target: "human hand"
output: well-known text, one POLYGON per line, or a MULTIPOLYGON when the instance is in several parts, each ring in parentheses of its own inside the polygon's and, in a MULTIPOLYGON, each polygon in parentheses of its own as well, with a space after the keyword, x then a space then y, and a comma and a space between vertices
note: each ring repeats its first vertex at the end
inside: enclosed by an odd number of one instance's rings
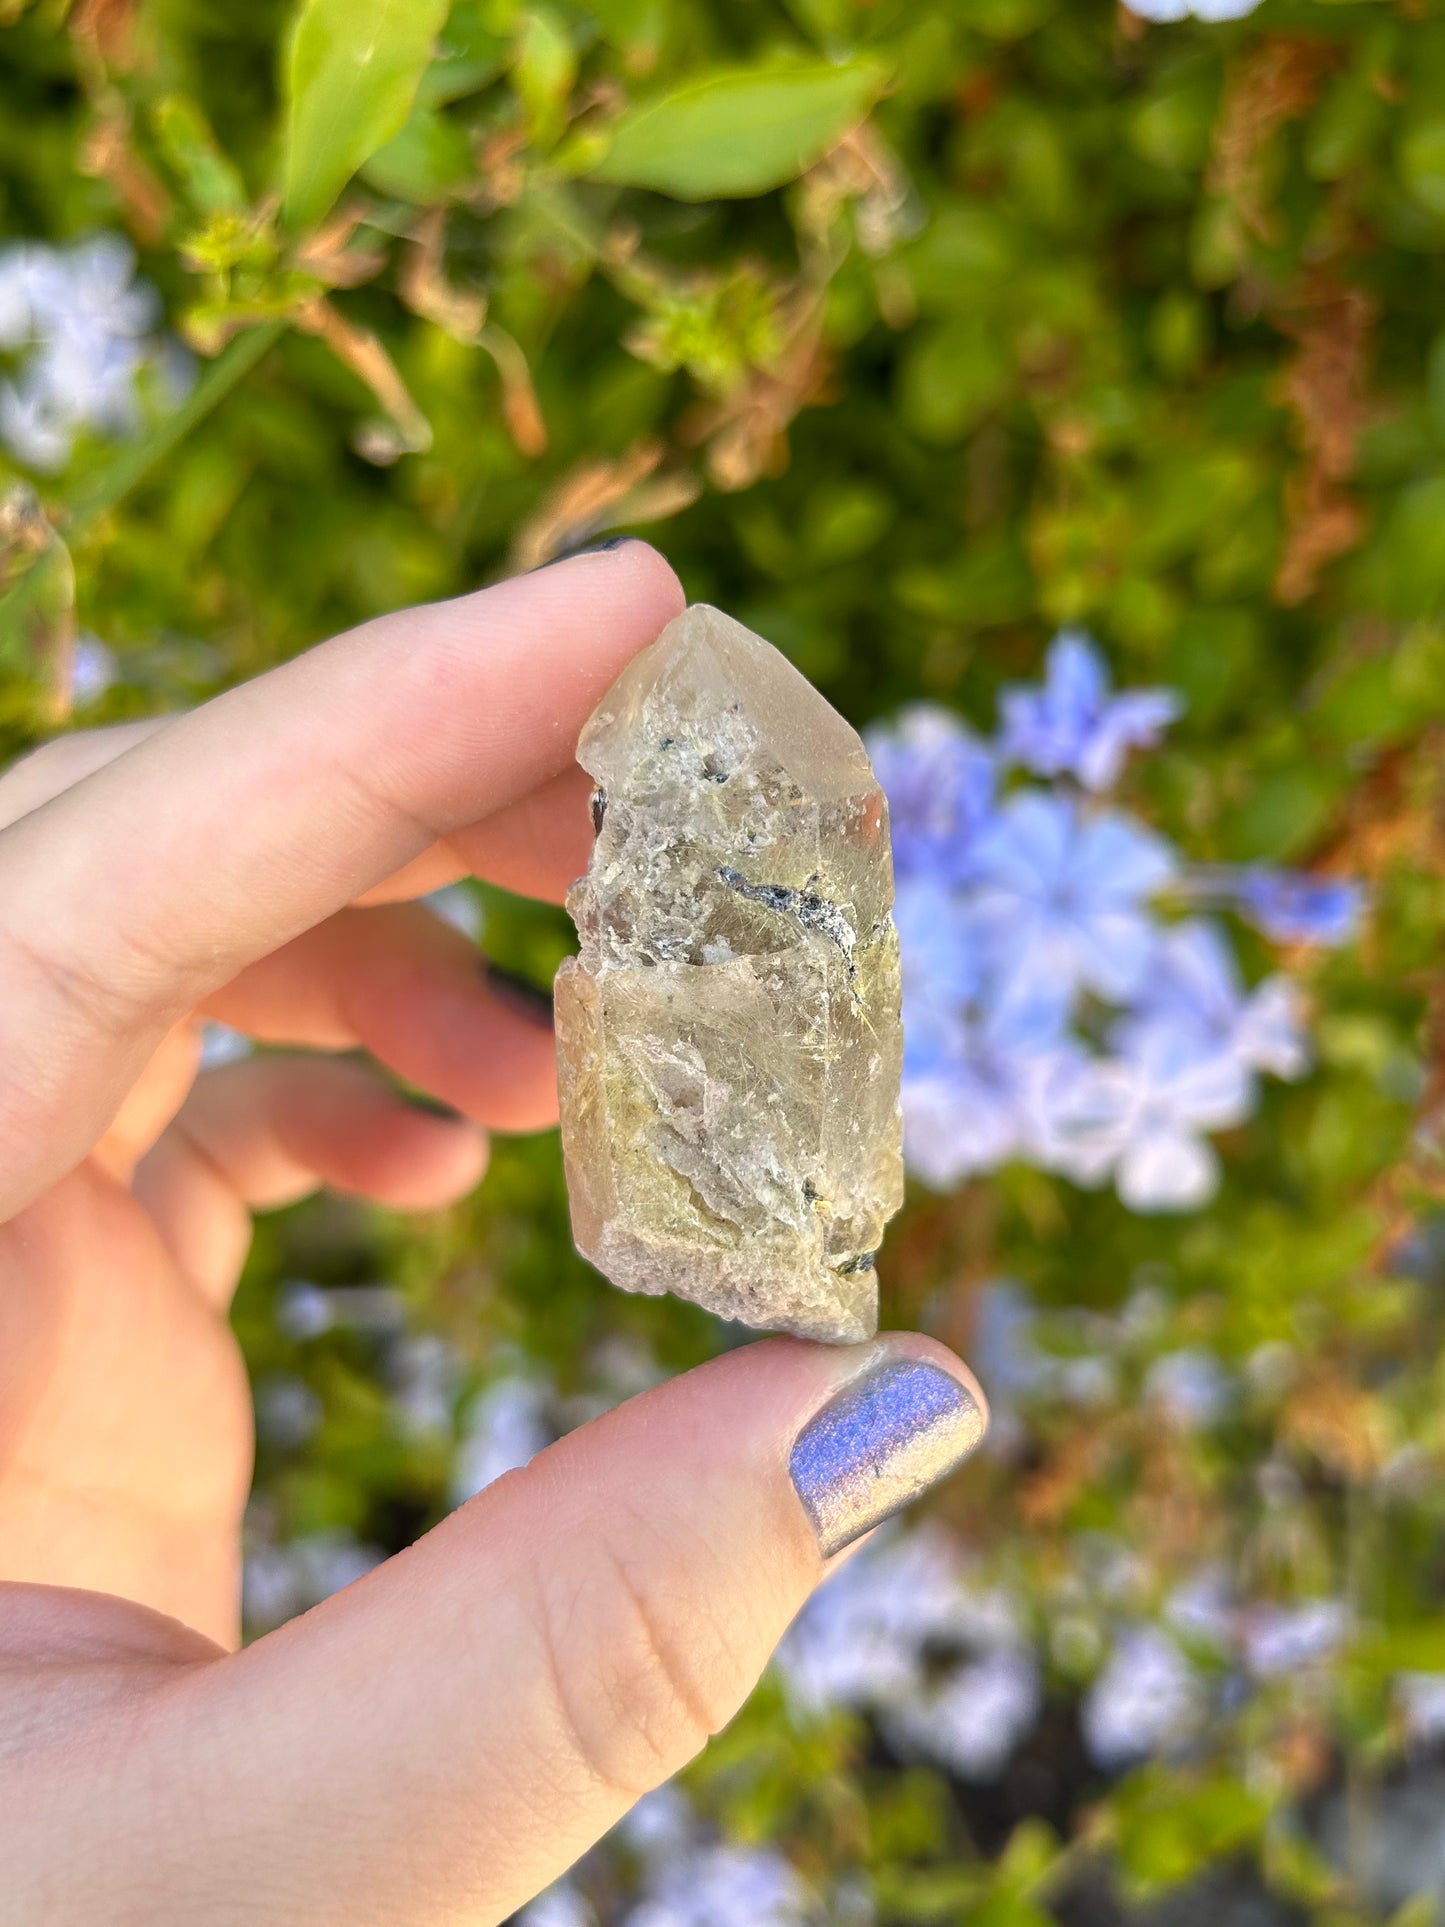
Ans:
POLYGON ((0 779, 0 1699, 0 1923, 309 1926, 499 1921, 547 1883, 733 1715, 833 1552, 958 1461, 982 1433, 981 1401, 958 1361, 918 1336, 840 1350, 770 1339, 729 1354, 585 1427, 488 1489, 409 1550, 305 1616, 237 1654, 239 1527, 251 1470, 250 1397, 225 1313, 250 1239, 250 1214, 330 1184, 402 1207, 437 1207, 477 1182, 488 1129, 537 1129, 556 1119, 552 1034, 493 992, 468 942, 411 899, 469 871, 553 900, 586 862, 586 779, 571 760, 582 721, 625 662, 683 605, 678 582, 654 550, 631 541, 447 603, 379 619, 181 717, 60 740, 0 779), (434 1115, 349 1058, 269 1053, 197 1076, 201 1015, 308 1053, 360 1049, 461 1114, 434 1115))

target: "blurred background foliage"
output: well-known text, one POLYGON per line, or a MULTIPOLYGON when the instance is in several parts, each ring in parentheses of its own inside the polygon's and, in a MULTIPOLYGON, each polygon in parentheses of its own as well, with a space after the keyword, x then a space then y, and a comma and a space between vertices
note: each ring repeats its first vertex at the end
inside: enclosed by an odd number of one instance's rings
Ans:
MULTIPOLYGON (((1367 881, 1373 907, 1357 944, 1297 967, 1312 999, 1318 1066, 1227 1138, 1219 1197, 1187 1218, 1148 1218, 1024 1167, 937 1197, 917 1187, 880 1260, 886 1316, 976 1352, 1002 1418, 997 1446, 933 1510, 1032 1658, 1033 1697, 990 1754, 919 1740, 864 1694, 811 1708, 775 1678, 688 1776, 689 1825, 762 1877, 751 1901, 651 1900, 656 1922, 1100 1923, 1131 1916, 1425 1921, 1445 1899, 1444 1245, 1435 1214, 1445 1181, 1445 798, 1445 12, 1432 0, 1269 0, 1241 21, 1153 23, 1103 0, 554 0, 251 0, 9 0, 0 10, 0 247, 126 237, 155 302, 122 319, 127 257, 92 307, 91 371, 120 352, 122 405, 62 396, 65 368, 21 374, 33 343, 0 320, 12 385, 0 472, 0 730, 11 753, 53 731, 188 704, 378 610, 454 593, 621 529, 659 542, 689 588, 770 636, 858 724, 928 697, 987 727, 1002 683, 1034 673, 1057 624, 1087 625, 1122 681, 1168 685, 1188 703, 1167 744, 1129 776, 1129 804, 1202 862, 1284 861, 1367 881), (1178 1601, 1206 1564, 1236 1586, 1235 1660, 1190 1633, 1178 1601), (1299 1635, 1266 1664, 1261 1626, 1299 1635)), ((737 1339, 687 1307, 615 1294, 572 1255, 555 1140, 502 1143, 476 1200, 420 1225, 323 1199, 262 1223, 236 1315, 256 1377, 260 1444, 247 1603, 260 1630, 412 1537, 493 1471, 617 1397, 737 1339)), ((561 915, 465 885, 442 904, 508 966, 544 984, 570 939, 561 915)), ((602 1850, 536 1921, 623 1921, 653 1872, 644 1834, 602 1850)), ((910 1650, 929 1680, 952 1661, 923 1631, 910 1650)))

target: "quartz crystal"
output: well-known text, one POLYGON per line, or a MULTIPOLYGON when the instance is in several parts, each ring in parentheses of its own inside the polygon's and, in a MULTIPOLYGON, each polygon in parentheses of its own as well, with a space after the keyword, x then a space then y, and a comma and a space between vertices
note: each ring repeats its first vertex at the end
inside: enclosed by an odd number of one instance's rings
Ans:
POLYGON ((619 676, 583 729, 577 757, 594 778, 592 861, 567 899, 581 945, 556 978, 556 1012, 563 1141, 575 1243, 616 1285, 644 1293, 675 1292, 724 1317, 839 1343, 866 1338, 876 1329, 875 1248, 902 1195, 900 981, 886 804, 859 736, 775 648, 717 609, 698 604, 679 617, 619 676))

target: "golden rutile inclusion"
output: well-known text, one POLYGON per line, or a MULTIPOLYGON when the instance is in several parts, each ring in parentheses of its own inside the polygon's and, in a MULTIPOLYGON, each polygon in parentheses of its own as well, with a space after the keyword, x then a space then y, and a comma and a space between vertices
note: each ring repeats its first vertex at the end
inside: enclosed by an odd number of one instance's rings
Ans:
POLYGON ((564 964, 555 984, 562 1127, 574 1236, 579 1249, 616 1284, 633 1291, 680 1294, 725 1317, 834 1342, 858 1341, 876 1329, 875 1249, 902 1196, 900 980, 886 805, 859 736, 774 647, 716 609, 699 604, 678 618, 618 678, 583 729, 577 757, 595 779, 593 857, 567 902, 580 934, 580 956, 564 964))

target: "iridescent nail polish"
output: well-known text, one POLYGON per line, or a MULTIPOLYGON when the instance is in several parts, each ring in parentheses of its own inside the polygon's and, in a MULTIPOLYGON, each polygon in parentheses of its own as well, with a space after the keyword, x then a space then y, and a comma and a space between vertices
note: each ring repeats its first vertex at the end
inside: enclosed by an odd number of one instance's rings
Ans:
POLYGON ((816 1533, 823 1556, 828 1558, 898 1511, 956 1468, 980 1443, 987 1425, 979 1404, 957 1379, 933 1364, 894 1357, 865 1372, 836 1395, 801 1430, 790 1456, 790 1476, 816 1533))

